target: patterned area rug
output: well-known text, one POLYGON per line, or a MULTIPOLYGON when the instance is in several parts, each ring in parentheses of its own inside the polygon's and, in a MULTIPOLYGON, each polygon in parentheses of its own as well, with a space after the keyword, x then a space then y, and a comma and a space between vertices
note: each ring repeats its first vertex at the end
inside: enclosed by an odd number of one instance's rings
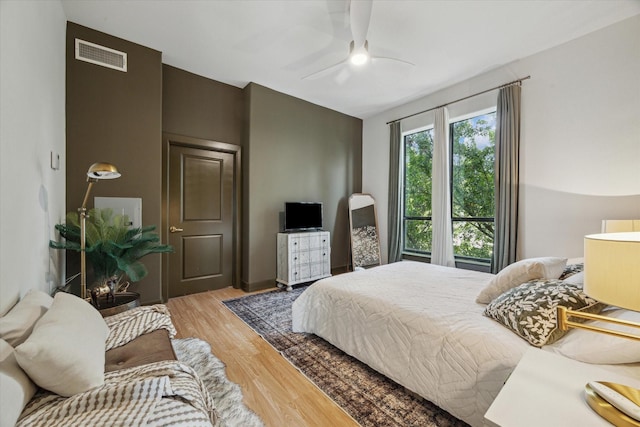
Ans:
POLYGON ((196 338, 172 339, 172 343, 178 360, 194 369, 206 386, 214 402, 217 418, 214 427, 264 427, 259 417, 244 405, 242 391, 238 385, 228 380, 226 376, 224 363, 215 357, 211 352, 211 348, 208 343, 196 338))
POLYGON ((260 335, 358 422, 362 427, 398 427, 402 426, 461 427, 468 425, 432 403, 420 397, 394 382, 320 338, 312 334, 293 333, 291 329, 291 307, 293 302, 307 287, 299 287, 290 292, 280 290, 223 301, 226 306, 260 335))

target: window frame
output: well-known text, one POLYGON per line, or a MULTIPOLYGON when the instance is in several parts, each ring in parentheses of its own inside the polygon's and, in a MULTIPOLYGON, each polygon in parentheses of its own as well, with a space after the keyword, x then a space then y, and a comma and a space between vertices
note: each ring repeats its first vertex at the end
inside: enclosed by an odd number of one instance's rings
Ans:
MULTIPOLYGON (((430 124, 402 132, 402 148, 401 158, 403 159, 402 166, 400 170, 402 182, 402 196, 401 200, 402 216, 402 248, 401 252, 403 257, 414 258, 431 258, 431 252, 409 249, 405 247, 406 221, 413 220, 432 221, 432 217, 410 216, 406 215, 406 207, 404 202, 406 199, 406 136, 421 132, 432 130, 435 124, 430 124)), ((449 164, 450 168, 449 187, 451 210, 453 213, 453 187, 454 183, 453 176, 454 159, 453 152, 453 126, 455 123, 491 113, 496 113, 498 106, 492 106, 449 119, 449 164)), ((460 262, 472 266, 490 267, 491 263, 491 259, 473 257, 454 254, 456 263, 460 262)), ((495 222, 495 217, 455 217, 451 216, 453 234, 453 222, 495 222)))
POLYGON ((406 216, 406 207, 405 203, 406 197, 406 161, 406 136, 422 132, 426 132, 434 129, 434 123, 407 131, 401 132, 402 144, 402 151, 401 155, 402 161, 402 166, 399 171, 402 175, 402 195, 400 203, 401 203, 402 213, 401 254, 429 258, 430 260, 431 252, 428 252, 416 250, 408 250, 405 246, 406 241, 405 237, 406 233, 406 221, 432 221, 432 217, 410 216, 406 216))

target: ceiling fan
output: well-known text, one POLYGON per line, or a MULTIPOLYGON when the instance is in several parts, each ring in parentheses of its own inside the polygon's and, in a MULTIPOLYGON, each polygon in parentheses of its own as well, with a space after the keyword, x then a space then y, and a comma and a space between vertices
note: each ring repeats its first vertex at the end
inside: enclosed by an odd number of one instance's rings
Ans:
POLYGON ((357 67, 361 67, 373 62, 381 60, 392 61, 412 66, 416 64, 400 59, 388 57, 374 56, 370 55, 367 37, 373 4, 373 0, 350 0, 349 9, 349 19, 352 39, 349 45, 349 55, 344 59, 336 63, 305 76, 301 79, 317 79, 327 75, 346 65, 351 64, 357 67))

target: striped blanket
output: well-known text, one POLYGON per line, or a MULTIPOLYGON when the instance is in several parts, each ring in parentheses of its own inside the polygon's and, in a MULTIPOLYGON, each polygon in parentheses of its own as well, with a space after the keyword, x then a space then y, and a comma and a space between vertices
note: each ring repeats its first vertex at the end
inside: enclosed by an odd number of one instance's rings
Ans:
MULTIPOLYGON (((41 389, 28 404, 19 419, 17 426, 49 427, 88 426, 190 426, 197 427, 214 425, 216 418, 213 402, 205 386, 193 369, 177 361, 163 361, 106 373, 104 384, 88 391, 66 398, 41 389)), ((106 343, 106 350, 123 345, 143 334, 159 329, 167 329, 171 337, 175 337, 175 330, 167 308, 163 304, 133 309, 104 319, 111 330, 106 343)))
POLYGON ((169 309, 164 305, 160 304, 149 306, 143 306, 108 317, 104 319, 110 330, 107 338, 105 351, 124 345, 141 335, 160 329, 166 329, 169 333, 170 338, 174 338, 176 333, 175 327, 171 321, 169 309))

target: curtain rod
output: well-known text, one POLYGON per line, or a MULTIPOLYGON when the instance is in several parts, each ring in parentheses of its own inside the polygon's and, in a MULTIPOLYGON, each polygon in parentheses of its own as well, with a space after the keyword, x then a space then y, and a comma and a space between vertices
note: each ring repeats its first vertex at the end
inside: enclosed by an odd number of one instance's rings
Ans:
POLYGON ((485 93, 495 90, 510 86, 515 84, 519 84, 523 81, 531 78, 530 74, 529 76, 524 77, 499 86, 482 91, 438 106, 414 113, 394 120, 390 121, 386 123, 387 125, 421 114, 462 101, 485 93))

